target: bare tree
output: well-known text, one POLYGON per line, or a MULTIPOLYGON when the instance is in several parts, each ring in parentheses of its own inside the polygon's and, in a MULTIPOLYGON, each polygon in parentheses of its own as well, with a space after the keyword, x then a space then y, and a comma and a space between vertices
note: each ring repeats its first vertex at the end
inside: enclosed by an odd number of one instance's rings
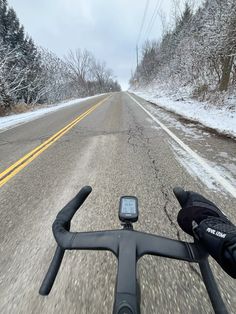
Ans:
POLYGON ((74 85, 76 90, 77 90, 78 96, 83 96, 88 94, 88 86, 87 82, 91 77, 91 73, 92 67, 94 63, 94 58, 92 54, 90 52, 86 50, 82 51, 78 49, 74 52, 70 51, 66 57, 65 58, 65 62, 68 68, 68 77, 70 78, 74 85))
POLYGON ((113 78, 112 71, 108 68, 106 66, 105 62, 101 62, 95 59, 95 58, 90 52, 86 50, 82 51, 79 49, 74 52, 70 51, 67 57, 65 57, 65 61, 67 68, 67 76, 71 83, 74 87, 77 92, 77 96, 81 96, 94 95, 92 94, 107 92, 115 90, 120 90, 120 86, 115 82, 113 78))

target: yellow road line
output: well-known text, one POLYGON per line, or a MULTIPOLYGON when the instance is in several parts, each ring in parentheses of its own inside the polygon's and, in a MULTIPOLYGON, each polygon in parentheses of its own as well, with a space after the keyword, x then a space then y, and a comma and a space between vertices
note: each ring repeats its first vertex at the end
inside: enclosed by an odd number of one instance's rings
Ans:
POLYGON ((24 168, 44 151, 60 138, 70 130, 78 123, 87 116, 91 113, 99 106, 109 98, 111 96, 109 96, 93 106, 85 112, 84 113, 80 115, 70 123, 56 133, 48 139, 28 153, 21 158, 1 173, 0 174, 0 187, 1 187, 24 168))

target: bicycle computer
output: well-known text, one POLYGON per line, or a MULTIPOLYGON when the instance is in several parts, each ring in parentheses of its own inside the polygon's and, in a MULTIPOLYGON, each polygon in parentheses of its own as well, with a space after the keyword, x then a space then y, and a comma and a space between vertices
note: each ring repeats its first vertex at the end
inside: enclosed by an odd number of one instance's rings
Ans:
POLYGON ((120 199, 119 213, 119 217, 120 221, 125 222, 136 222, 138 219, 138 200, 136 197, 132 196, 122 196, 120 199))

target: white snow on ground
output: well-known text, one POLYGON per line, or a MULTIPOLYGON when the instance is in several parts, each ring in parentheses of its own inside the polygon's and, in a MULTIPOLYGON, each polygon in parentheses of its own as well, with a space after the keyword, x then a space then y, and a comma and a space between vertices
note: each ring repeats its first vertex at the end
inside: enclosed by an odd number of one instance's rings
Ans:
MULTIPOLYGON (((217 193, 218 192, 224 193, 226 195, 223 187, 206 171, 201 166, 198 162, 192 158, 189 154, 173 141, 169 139, 169 142, 173 150, 174 154, 176 158, 184 167, 189 173, 191 175, 199 179, 210 189, 217 193)), ((219 174, 225 177, 232 185, 236 186, 236 181, 232 176, 230 172, 225 169, 225 168, 207 160, 205 160, 212 168, 216 169, 219 174)))
POLYGON ((170 97, 163 96, 162 93, 158 93, 158 89, 153 88, 149 89, 136 91, 131 90, 129 91, 146 100, 156 104, 160 107, 169 110, 182 116, 188 119, 199 122, 206 126, 214 129, 221 133, 236 137, 236 104, 230 109, 226 106, 219 107, 205 103, 196 101, 191 99, 183 100, 177 100, 170 97))
MULTIPOLYGON (((165 125, 170 128, 174 126, 175 128, 179 129, 184 132, 184 137, 192 141, 195 140, 198 142, 203 140, 204 144, 203 144, 207 151, 215 151, 206 141, 206 137, 209 137, 210 133, 209 133, 197 128, 195 124, 189 123, 186 125, 182 123, 172 115, 168 112, 158 107, 154 108, 150 103, 147 107, 150 112, 157 118, 161 118, 165 121, 165 125)), ((207 160, 207 162, 212 168, 216 169, 219 174, 227 179, 232 185, 236 186, 236 158, 230 155, 226 152, 222 151, 213 155, 218 158, 214 158, 214 162, 207 160), (215 161, 217 159, 217 164, 215 161)), ((181 149, 182 148, 177 149, 176 144, 173 148, 172 144, 171 145, 173 149, 174 147, 176 152, 180 155, 178 159, 180 161, 181 159, 181 164, 185 165, 188 170, 190 169, 194 175, 201 176, 208 187, 215 189, 217 188, 214 183, 214 179, 207 175, 205 171, 199 170, 199 165, 198 165, 188 157, 186 156, 186 152, 181 149), (182 160, 184 156, 185 160, 183 162, 182 160)), ((149 118, 146 118, 148 122, 152 124, 153 128, 153 120, 149 118)))
MULTIPOLYGON (((177 119, 170 115, 170 113, 162 109, 157 107, 156 108, 152 108, 154 107, 150 105, 148 107, 149 112, 150 112, 157 118, 161 118, 165 121, 165 125, 168 127, 175 126, 175 128, 182 130, 185 134, 185 136, 191 138, 192 141, 192 139, 196 139, 198 140, 203 139, 203 132, 198 130, 194 124, 192 123, 190 124, 189 122, 187 126, 179 121, 177 119)), ((205 136, 209 136, 208 132, 207 134, 206 132, 205 136)))
MULTIPOLYGON (((139 101, 129 94, 128 95, 140 108, 146 112, 148 116, 168 134, 171 138, 170 143, 173 150, 176 158, 187 170, 190 174, 199 178, 210 189, 214 191, 218 191, 223 189, 231 194, 236 198, 236 179, 227 165, 227 167, 223 166, 219 166, 217 163, 210 161, 203 157, 193 150, 187 145, 179 138, 164 124, 147 109, 150 105, 143 107, 139 102, 139 101)), ((169 122, 171 119, 168 119, 169 122)))
POLYGON ((68 106, 74 105, 89 99, 95 98, 98 96, 104 95, 102 94, 98 94, 100 95, 96 95, 84 98, 79 98, 64 102, 56 104, 51 105, 51 106, 23 113, 10 115, 4 117, 0 117, 0 133, 6 130, 14 127, 20 124, 23 124, 27 122, 38 118, 51 112, 59 110, 68 106))

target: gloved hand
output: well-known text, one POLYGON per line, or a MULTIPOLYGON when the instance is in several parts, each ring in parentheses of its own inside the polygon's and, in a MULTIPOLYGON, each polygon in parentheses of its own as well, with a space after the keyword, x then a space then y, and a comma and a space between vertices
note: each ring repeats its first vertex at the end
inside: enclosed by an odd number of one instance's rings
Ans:
POLYGON ((209 253, 220 265, 228 274, 234 278, 236 278, 236 227, 228 219, 225 215, 216 205, 199 194, 191 191, 185 191, 180 188, 175 188, 173 191, 182 208, 179 212, 177 219, 179 225, 184 231, 193 236, 202 244, 209 253))
POLYGON ((177 220, 180 227, 187 233, 193 236, 193 224, 194 222, 198 224, 205 219, 209 217, 216 217, 228 220, 226 216, 222 213, 216 205, 201 195, 197 193, 190 191, 184 191, 182 188, 176 187, 173 191, 182 208, 178 214, 177 220))

